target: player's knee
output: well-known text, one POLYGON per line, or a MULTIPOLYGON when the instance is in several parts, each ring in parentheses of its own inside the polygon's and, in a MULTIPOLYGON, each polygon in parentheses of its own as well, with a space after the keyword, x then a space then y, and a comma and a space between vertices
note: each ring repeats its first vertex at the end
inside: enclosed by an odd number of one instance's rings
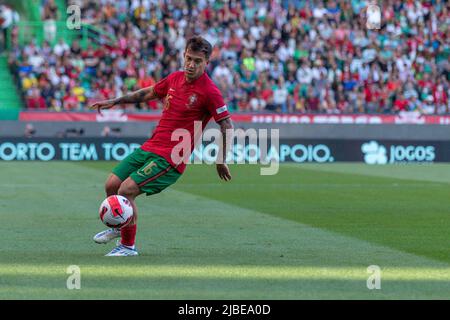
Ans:
POLYGON ((121 185, 122 181, 117 177, 112 175, 112 176, 109 177, 105 184, 105 191, 107 195, 107 196, 114 195, 118 194, 118 191, 121 185))
POLYGON ((121 186, 118 191, 118 195, 120 195, 125 197, 129 199, 133 199, 140 193, 137 191, 133 189, 135 188, 130 188, 124 187, 121 186))
POLYGON ((140 194, 140 192, 139 188, 136 183, 128 181, 124 181, 120 186, 119 191, 118 189, 118 194, 124 196, 128 198, 132 198, 133 199, 140 194))

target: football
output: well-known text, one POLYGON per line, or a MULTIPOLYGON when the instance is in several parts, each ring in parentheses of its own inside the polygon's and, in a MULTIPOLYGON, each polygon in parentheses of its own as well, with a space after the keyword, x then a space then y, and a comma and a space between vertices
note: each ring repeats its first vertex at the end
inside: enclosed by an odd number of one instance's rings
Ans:
POLYGON ((123 196, 117 195, 113 195, 106 198, 102 203, 99 209, 99 213, 101 221, 107 226, 113 228, 120 228, 126 226, 131 220, 133 216, 133 209, 129 200, 123 196))

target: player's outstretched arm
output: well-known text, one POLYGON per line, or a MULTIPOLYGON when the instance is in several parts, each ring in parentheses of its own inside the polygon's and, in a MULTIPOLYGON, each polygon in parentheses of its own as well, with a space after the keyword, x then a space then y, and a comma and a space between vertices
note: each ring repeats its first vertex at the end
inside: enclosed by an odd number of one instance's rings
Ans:
POLYGON ((233 125, 231 119, 227 118, 219 122, 221 132, 222 132, 223 143, 222 147, 219 151, 216 167, 219 177, 223 180, 228 181, 232 179, 231 174, 229 169, 226 163, 226 157, 228 152, 231 148, 233 137, 233 125))
POLYGON ((109 109, 116 105, 120 104, 135 103, 139 103, 151 100, 158 98, 154 90, 153 86, 144 88, 118 98, 101 101, 95 103, 88 108, 92 109, 95 110, 95 109, 99 112, 105 109, 109 109))

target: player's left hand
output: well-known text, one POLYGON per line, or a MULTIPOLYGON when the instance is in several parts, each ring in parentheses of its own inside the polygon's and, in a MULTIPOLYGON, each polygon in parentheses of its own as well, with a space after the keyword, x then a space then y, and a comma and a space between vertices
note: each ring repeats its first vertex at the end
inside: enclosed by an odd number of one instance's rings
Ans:
POLYGON ((216 164, 217 173, 221 179, 226 181, 230 181, 232 177, 231 176, 230 171, 227 165, 228 164, 216 164))
POLYGON ((90 106, 89 105, 89 109, 97 110, 99 114, 100 112, 101 114, 101 110, 105 109, 109 109, 113 107, 116 103, 114 100, 107 100, 103 101, 100 101, 95 103, 90 106))

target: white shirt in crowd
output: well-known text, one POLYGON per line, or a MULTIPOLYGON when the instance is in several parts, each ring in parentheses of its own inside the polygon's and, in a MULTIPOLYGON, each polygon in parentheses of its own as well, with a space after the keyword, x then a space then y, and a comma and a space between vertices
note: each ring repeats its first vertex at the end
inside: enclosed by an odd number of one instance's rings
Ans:
POLYGON ((2 24, 0 26, 3 30, 11 26, 14 22, 16 23, 20 21, 20 19, 19 14, 8 7, 4 5, 0 5, 1 10, 0 16, 3 20, 2 24))
POLYGON ((282 87, 276 87, 278 88, 273 91, 273 100, 276 105, 284 104, 287 100, 288 94, 288 90, 284 86, 282 87))
POLYGON ((64 42, 59 42, 55 45, 54 49, 54 53, 58 56, 62 56, 64 53, 65 52, 70 50, 70 47, 64 42))
POLYGON ((267 59, 261 57, 257 57, 255 61, 255 68, 258 73, 260 73, 266 71, 270 69, 270 61, 267 59))
POLYGON ((232 85, 233 80, 233 76, 231 72, 227 66, 218 65, 214 70, 212 74, 212 77, 214 81, 219 82, 218 79, 224 77, 229 85, 232 85))
POLYGON ((280 61, 284 62, 290 58, 288 57, 292 57, 293 53, 291 53, 290 49, 283 43, 282 43, 276 53, 280 61))
POLYGON ((327 11, 324 7, 315 7, 313 11, 313 15, 316 19, 320 19, 324 17, 327 11))
POLYGON ((249 103, 252 110, 253 111, 260 111, 264 109, 266 105, 266 103, 264 99, 256 97, 253 97, 250 101, 249 103))
POLYGON ((298 82, 304 84, 311 84, 313 77, 312 69, 311 68, 307 66, 303 66, 297 70, 296 77, 298 82))

